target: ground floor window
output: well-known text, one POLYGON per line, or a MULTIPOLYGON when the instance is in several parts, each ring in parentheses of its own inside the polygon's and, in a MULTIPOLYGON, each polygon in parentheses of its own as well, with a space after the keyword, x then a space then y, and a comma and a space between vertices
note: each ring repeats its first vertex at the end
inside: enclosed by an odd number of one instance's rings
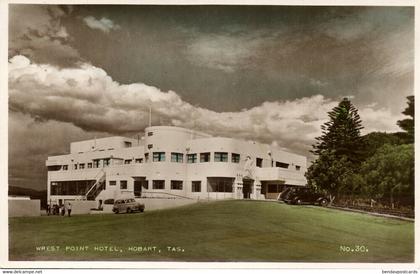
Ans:
POLYGON ((116 181, 109 181, 109 185, 111 186, 115 186, 116 185, 116 181))
POLYGON ((90 188, 92 187, 95 182, 94 180, 88 180, 84 181, 55 181, 51 182, 50 189, 50 195, 85 195, 90 188))
POLYGON ((165 189, 165 181, 163 180, 153 180, 153 189, 165 189))
POLYGON ((282 192, 284 187, 285 187, 284 184, 281 184, 269 183, 267 187, 267 192, 270 193, 278 193, 282 192))
POLYGON ((201 181, 192 181, 192 192, 201 192, 201 181))
POLYGON ((208 192, 232 192, 233 190, 233 184, 234 178, 220 177, 211 177, 213 178, 208 178, 208 192))
POLYGON ((123 180, 121 181, 120 182, 120 189, 127 189, 127 181, 123 180))
POLYGON ((183 181, 173 180, 171 180, 171 189, 180 190, 184 189, 183 188, 183 181))

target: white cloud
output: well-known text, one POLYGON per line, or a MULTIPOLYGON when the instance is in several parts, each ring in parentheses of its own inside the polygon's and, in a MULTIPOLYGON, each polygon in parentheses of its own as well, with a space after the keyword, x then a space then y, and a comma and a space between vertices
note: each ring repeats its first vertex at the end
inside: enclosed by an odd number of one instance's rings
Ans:
POLYGON ((105 17, 103 17, 100 19, 99 20, 92 16, 88 16, 83 19, 83 20, 86 24, 86 25, 92 29, 97 29, 102 31, 109 34, 110 30, 116 30, 120 28, 120 26, 116 24, 111 20, 105 17))
MULTIPOLYGON (((114 81, 104 70, 85 63, 79 68, 60 69, 51 65, 33 64, 24 56, 15 56, 9 62, 9 76, 10 108, 15 111, 25 113, 40 119, 61 121, 71 123, 85 130, 115 133, 140 132, 148 125, 148 109, 152 108, 155 125, 161 119, 172 125, 193 128, 218 136, 224 136, 254 140, 266 143, 275 143, 282 147, 287 147, 298 152, 307 153, 316 136, 321 135, 320 126, 328 120, 327 112, 339 103, 319 95, 287 101, 266 102, 258 106, 237 112, 216 112, 189 104, 173 91, 163 92, 157 88, 140 83, 124 85, 114 81)), ((378 109, 371 105, 358 108, 365 127, 364 132, 377 131, 397 131, 396 121, 402 117, 392 114, 388 109, 378 109)))

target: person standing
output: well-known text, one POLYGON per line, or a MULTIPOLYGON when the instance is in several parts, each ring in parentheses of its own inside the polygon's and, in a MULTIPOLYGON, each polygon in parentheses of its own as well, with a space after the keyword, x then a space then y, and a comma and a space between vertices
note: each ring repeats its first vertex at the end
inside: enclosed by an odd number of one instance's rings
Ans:
POLYGON ((67 207, 68 217, 71 217, 71 213, 72 207, 71 203, 69 202, 67 207))

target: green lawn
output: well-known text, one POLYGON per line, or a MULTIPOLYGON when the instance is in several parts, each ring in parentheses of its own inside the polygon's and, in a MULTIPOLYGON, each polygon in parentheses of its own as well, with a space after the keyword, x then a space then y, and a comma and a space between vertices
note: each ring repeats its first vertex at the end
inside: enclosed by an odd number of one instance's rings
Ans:
POLYGON ((68 217, 53 216, 9 218, 9 230, 10 260, 125 260, 220 261, 311 262, 414 262, 414 223, 356 213, 344 212, 326 208, 303 206, 293 206, 272 202, 245 201, 235 200, 202 203, 171 209, 132 214, 83 215, 68 217), (58 250, 44 251, 36 250, 42 246, 59 246, 58 250), (94 247, 114 246, 117 251, 99 251, 94 247), (88 246, 85 251, 72 251, 68 249, 78 246, 88 246), (146 251, 134 251, 129 247, 151 247, 146 251), (357 246, 368 249, 363 252, 356 252, 357 246), (180 248, 168 250, 167 246, 180 248))

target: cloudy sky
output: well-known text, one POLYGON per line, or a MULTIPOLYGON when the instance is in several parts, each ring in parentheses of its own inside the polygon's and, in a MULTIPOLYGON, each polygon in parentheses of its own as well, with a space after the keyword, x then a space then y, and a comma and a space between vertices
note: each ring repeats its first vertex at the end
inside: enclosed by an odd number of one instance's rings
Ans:
POLYGON ((46 188, 46 170, 44 166, 47 156, 68 153, 69 142, 111 135, 135 136, 148 125, 148 109, 153 108, 153 125, 172 125, 193 128, 215 135, 254 140, 275 145, 310 157, 309 150, 327 117, 327 112, 344 97, 349 97, 359 110, 365 128, 363 133, 374 131, 394 132, 399 130, 396 123, 406 105, 406 96, 413 94, 414 76, 414 9, 410 7, 337 7, 241 6, 66 6, 14 4, 9 6, 9 184, 40 189, 46 188))

